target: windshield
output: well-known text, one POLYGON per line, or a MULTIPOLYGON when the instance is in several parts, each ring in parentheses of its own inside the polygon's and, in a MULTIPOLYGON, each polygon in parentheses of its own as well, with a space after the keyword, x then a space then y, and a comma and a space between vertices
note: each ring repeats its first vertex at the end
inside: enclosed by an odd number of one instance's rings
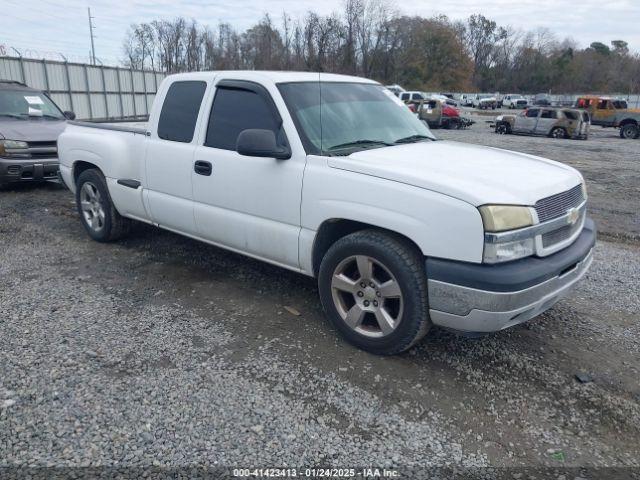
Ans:
POLYGON ((326 82, 302 82, 277 85, 291 114, 308 153, 327 155, 345 155, 361 149, 376 148, 398 144, 428 140, 435 140, 427 126, 412 113, 405 104, 382 86, 373 84, 326 82))
POLYGON ((45 95, 38 92, 26 90, 0 90, 0 116, 7 117, 11 117, 27 119, 37 117, 60 119, 64 119, 64 116, 57 106, 45 95))

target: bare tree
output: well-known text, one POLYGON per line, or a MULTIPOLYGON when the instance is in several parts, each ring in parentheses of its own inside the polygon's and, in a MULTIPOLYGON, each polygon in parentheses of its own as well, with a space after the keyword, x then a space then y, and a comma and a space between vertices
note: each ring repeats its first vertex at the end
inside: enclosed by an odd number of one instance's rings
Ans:
POLYGON ((535 93, 543 91, 613 91, 634 93, 640 90, 640 59, 637 53, 632 53, 624 40, 611 40, 611 48, 601 41, 582 49, 571 39, 560 40, 548 29, 522 31, 500 25, 480 14, 470 16, 466 21, 452 21, 443 15, 430 18, 401 16, 386 0, 345 0, 342 12, 324 16, 312 11, 295 20, 284 12, 278 26, 267 13, 256 24, 241 33, 225 22, 213 28, 182 18, 131 25, 123 41, 124 63, 130 67, 160 69, 169 73, 198 70, 261 69, 292 69, 357 74, 388 83, 399 83, 414 89, 508 91, 535 93))

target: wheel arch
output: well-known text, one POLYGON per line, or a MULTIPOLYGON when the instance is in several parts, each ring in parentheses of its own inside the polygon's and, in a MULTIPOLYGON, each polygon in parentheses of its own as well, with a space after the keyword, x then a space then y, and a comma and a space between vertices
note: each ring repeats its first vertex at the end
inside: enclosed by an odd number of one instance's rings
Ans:
POLYGON ((637 119, 630 117, 628 117, 624 119, 619 123, 620 128, 628 124, 640 125, 637 119))
POLYGON ((407 236, 401 233, 382 227, 368 223, 342 218, 333 218, 324 221, 320 226, 315 236, 312 249, 312 259, 313 275, 317 277, 322 260, 327 252, 335 242, 348 235, 355 232, 365 230, 375 230, 389 234, 400 239, 422 254, 424 254, 417 243, 407 236))
POLYGON ((88 161, 82 160, 78 160, 73 163, 72 170, 72 176, 74 185, 76 184, 79 177, 83 172, 90 169, 94 169, 98 170, 103 173, 98 165, 94 163, 88 161))

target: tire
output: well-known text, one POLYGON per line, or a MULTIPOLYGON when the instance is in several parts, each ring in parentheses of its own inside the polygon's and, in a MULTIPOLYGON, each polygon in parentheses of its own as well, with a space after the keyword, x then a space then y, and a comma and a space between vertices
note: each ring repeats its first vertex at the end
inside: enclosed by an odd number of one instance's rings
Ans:
POLYGON ((567 133, 565 129, 561 127, 555 127, 550 131, 549 136, 553 138, 557 138, 566 139, 567 137, 567 133))
POLYGON ((320 297, 324 310, 332 324, 348 342, 363 350, 380 355, 394 355, 409 349, 427 333, 431 325, 428 313, 427 282, 423 256, 415 247, 395 235, 374 230, 363 230, 345 236, 332 245, 322 260, 318 277, 320 297))
POLYGON ((620 137, 624 139, 637 139, 640 135, 640 131, 638 125, 631 123, 627 123, 620 128, 620 137))
POLYGON ((82 223, 90 237, 99 242, 111 242, 122 238, 130 232, 132 221, 121 216, 114 207, 103 175, 98 169, 89 169, 82 172, 79 176, 76 183, 76 206, 82 223))
POLYGON ((509 125, 505 123, 501 123, 495 126, 495 133, 503 135, 512 133, 509 125))

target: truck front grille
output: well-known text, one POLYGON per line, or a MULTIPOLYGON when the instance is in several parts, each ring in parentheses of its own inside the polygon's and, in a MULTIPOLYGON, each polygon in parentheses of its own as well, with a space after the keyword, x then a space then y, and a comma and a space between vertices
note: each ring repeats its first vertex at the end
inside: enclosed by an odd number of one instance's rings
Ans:
POLYGON ((40 158, 57 158, 57 141, 38 141, 36 142, 28 142, 28 148, 30 157, 35 159, 40 158))
POLYGON ((584 221, 584 213, 577 222, 571 225, 567 225, 560 228, 556 230, 546 233, 542 235, 542 245, 545 249, 553 246, 566 240, 570 238, 575 234, 582 228, 584 221))
POLYGON ((536 202, 535 207, 538 217, 540 223, 565 215, 567 211, 580 205, 585 201, 581 185, 577 185, 571 189, 564 192, 547 197, 536 202))

